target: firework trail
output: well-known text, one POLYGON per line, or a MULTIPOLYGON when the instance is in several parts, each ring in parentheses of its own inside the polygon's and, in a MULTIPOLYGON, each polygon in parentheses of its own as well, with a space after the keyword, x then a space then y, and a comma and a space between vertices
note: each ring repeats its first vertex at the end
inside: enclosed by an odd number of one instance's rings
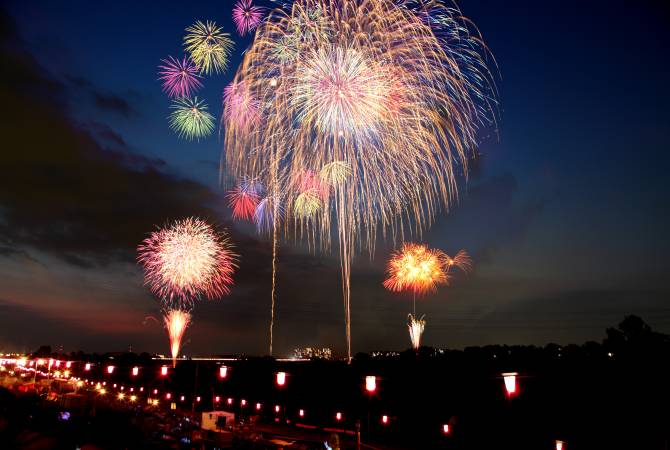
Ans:
POLYGON ((396 240, 427 228, 440 210, 447 207, 458 197, 457 176, 467 174, 468 160, 478 145, 477 136, 479 128, 496 124, 495 87, 485 61, 489 54, 479 34, 470 31, 468 22, 456 8, 447 8, 438 1, 425 2, 388 0, 297 0, 273 11, 257 28, 255 40, 238 69, 233 83, 244 84, 250 98, 259 102, 258 126, 248 127, 231 117, 225 119, 225 169, 239 180, 245 177, 261 180, 271 194, 281 193, 286 206, 282 233, 297 238, 307 238, 314 248, 331 249, 331 236, 335 236, 340 255, 347 349, 351 357, 350 314, 350 265, 355 249, 365 249, 372 255, 377 234, 396 240), (306 174, 319 181, 319 186, 306 187, 306 174))
POLYGON ((170 127, 176 132, 179 137, 185 138, 191 140, 203 138, 211 134, 214 129, 214 117, 209 113, 207 104, 196 97, 194 99, 186 98, 179 98, 175 99, 170 107, 173 111, 169 116, 170 127))
POLYGON ((189 60, 185 56, 181 61, 169 55, 168 59, 161 60, 163 64, 159 66, 159 80, 163 82, 163 91, 167 93, 170 98, 181 98, 188 97, 203 86, 199 79, 200 77, 197 67, 189 60))
POLYGON ((232 276, 237 266, 238 257, 234 252, 227 234, 217 232, 208 224, 197 218, 187 218, 168 225, 152 233, 138 248, 138 260, 145 270, 145 282, 156 296, 162 299, 165 306, 171 309, 189 309, 195 300, 201 297, 212 299, 228 294, 233 282, 232 276))
POLYGON ((408 314, 408 328, 413 349, 416 351, 420 348, 422 336, 426 323, 425 319, 425 315, 418 320, 414 314, 408 314))
POLYGON ((252 0, 239 0, 234 7, 232 13, 232 17, 239 34, 243 35, 253 30, 258 26, 262 19, 264 8, 253 5, 252 0))
POLYGON ((255 216, 256 210, 259 203, 259 192, 262 187, 252 180, 244 179, 233 189, 228 191, 227 195, 229 206, 232 210, 232 215, 234 219, 245 220, 253 220, 255 216))
POLYGON ((229 34, 222 31, 222 28, 217 26, 215 22, 206 22, 198 21, 186 29, 187 34, 184 38, 184 45, 185 49, 190 55, 191 59, 200 70, 205 74, 225 72, 234 44, 229 34))
POLYGON ((182 339, 186 329, 190 325, 191 316, 189 312, 177 309, 169 309, 165 311, 164 318, 164 323, 168 333, 170 344, 170 349, 174 368, 176 366, 176 362, 181 346, 182 339))
POLYGON ((249 130, 252 126, 258 125, 260 121, 260 102, 254 99, 245 83, 232 82, 224 88, 223 100, 224 108, 223 118, 225 122, 230 123, 234 121, 236 125, 239 129, 249 130))

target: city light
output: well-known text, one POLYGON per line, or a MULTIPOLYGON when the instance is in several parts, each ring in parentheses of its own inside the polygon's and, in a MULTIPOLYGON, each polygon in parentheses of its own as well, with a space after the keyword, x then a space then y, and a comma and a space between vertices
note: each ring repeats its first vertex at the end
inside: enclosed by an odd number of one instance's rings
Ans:
POLYGON ((260 410, 261 409, 261 405, 260 403, 256 403, 256 410, 260 410))
POLYGON ((508 396, 511 396, 516 393, 517 386, 516 385, 516 376, 519 375, 515 372, 511 373, 502 373, 506 390, 508 394, 508 396))
POLYGON ((133 402, 135 402, 137 398, 135 395, 131 395, 130 397, 130 401, 133 402))
POLYGON ((276 405, 274 409, 275 409, 275 413, 279 413, 280 409, 280 406, 278 405, 276 405))
POLYGON ((217 396, 215 398, 215 403, 216 403, 220 402, 220 398, 221 397, 217 396))
POLYGON ((181 402, 185 401, 185 397, 183 394, 181 397, 180 395, 180 400, 181 402))
POLYGON ((139 372, 139 367, 133 367, 132 371, 132 375, 135 376, 137 376, 139 372))
POLYGON ((166 398, 167 400, 171 399, 171 393, 166 393, 166 398))
POLYGON ((371 393, 375 391, 376 389, 376 377, 374 376, 366 376, 365 382, 366 388, 367 391, 371 393))
POLYGON ((246 406, 246 402, 247 403, 245 399, 242 399, 241 401, 241 405, 242 407, 246 406))
POLYGON ((201 397, 199 396, 196 397, 196 402, 200 402, 201 401, 201 397))
POLYGON ((450 426, 447 424, 445 424, 442 426, 442 430, 444 434, 450 434, 450 426))
POLYGON ((389 420, 387 415, 383 415, 381 420, 384 425, 388 424, 388 422, 389 420))
POLYGON ((111 365, 110 365, 108 366, 107 367, 107 373, 111 375, 114 371, 115 367, 111 365))
POLYGON ((161 376, 167 376, 168 374, 168 367, 166 366, 162 366, 161 369, 161 376))
POLYGON ((106 390, 105 388, 101 388, 99 391, 100 394, 102 395, 106 394, 106 390))
POLYGON ((124 395, 125 397, 124 393, 120 393, 119 392, 118 397, 120 400, 124 399, 124 395))
POLYGON ((342 414, 341 412, 337 412, 335 417, 337 421, 341 421, 342 419, 342 414))
POLYGON ((305 411, 302 409, 299 410, 299 415, 300 417, 304 417, 305 415, 305 411))
POLYGON ((86 363, 85 366, 85 371, 90 371, 91 367, 91 364, 90 363, 86 363))
POLYGON ((233 401, 233 399, 232 398, 228 398, 227 400, 227 404, 230 405, 232 405, 233 401))
POLYGON ((158 394, 158 389, 154 389, 153 392, 154 395, 158 394))
POLYGON ((71 362, 69 361, 67 362, 66 363, 66 369, 70 369, 71 367, 71 362))
POLYGON ((220 366, 219 369, 219 376, 221 379, 226 378, 227 374, 227 369, 229 369, 225 366, 220 366))
POLYGON ((286 381, 286 373, 284 372, 278 372, 276 375, 276 382, 278 386, 284 386, 286 381))

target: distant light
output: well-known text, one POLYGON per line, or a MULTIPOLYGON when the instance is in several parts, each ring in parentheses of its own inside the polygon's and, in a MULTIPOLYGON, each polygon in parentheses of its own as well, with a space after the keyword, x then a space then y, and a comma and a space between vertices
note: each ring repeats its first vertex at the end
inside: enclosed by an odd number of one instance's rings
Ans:
POLYGON ((442 430, 444 434, 450 434, 450 426, 447 424, 445 424, 442 426, 442 430))
POLYGON ((199 396, 196 397, 196 402, 200 402, 201 401, 201 397, 199 396))
POLYGON ((123 390, 124 390, 124 386, 121 386, 120 389, 123 390))
POLYGON ((134 390, 134 389, 132 386, 130 389, 130 392, 133 392, 134 390))
POLYGON ((143 392, 144 388, 142 387, 140 387, 140 392, 143 392))
POLYGON ((117 384, 115 382, 113 385, 114 388, 117 388, 117 384))
POLYGON ((180 401, 184 402, 183 401, 185 400, 185 396, 183 394, 180 398, 180 401))
POLYGON ((556 450, 563 450, 564 448, 564 442, 559 440, 556 440, 556 450))
POLYGON ((158 399, 154 399, 153 401, 153 405, 156 406, 158 405, 159 401, 158 399))
POLYGON ((302 409, 299 410, 299 415, 300 417, 304 417, 305 413, 306 412, 302 409))
POLYGON ((278 405, 276 405, 275 408, 274 407, 276 413, 279 413, 280 409, 280 406, 278 405))
POLYGON ((286 373, 284 372, 278 372, 276 375, 276 381, 277 385, 282 386, 284 386, 286 381, 286 373))
MULTIPOLYGON (((607 353, 608 357, 611 357, 609 358, 613 357, 613 353, 612 352, 609 352, 607 353)), ((558 442, 560 442, 559 440, 558 442)))
POLYGON ((65 370, 63 373, 63 375, 66 379, 67 378, 70 376, 70 372, 69 370, 65 370))
POLYGON ((342 414, 341 412, 337 412, 336 415, 336 420, 338 421, 342 420, 342 414))
POLYGON ((132 375, 135 376, 137 376, 139 372, 139 367, 133 367, 132 371, 132 375))
POLYGON ((171 393, 166 393, 166 399, 169 399, 167 400, 171 399, 171 393))
POLYGON ((85 371, 90 371, 91 367, 91 364, 90 363, 86 363, 85 366, 85 371))
POLYGON ((163 376, 167 376, 168 372, 168 367, 166 366, 162 366, 161 369, 161 375, 163 376))
POLYGON ((118 396, 119 399, 123 399, 124 397, 124 393, 119 393, 118 396))
POLYGON ((227 400, 227 404, 230 405, 232 405, 233 401, 233 399, 232 398, 228 398, 227 400))
POLYGON ((67 362, 66 363, 66 367, 67 369, 71 368, 71 362, 69 361, 67 362))
POLYGON ((241 406, 243 406, 243 408, 246 404, 247 403, 245 399, 242 399, 241 402, 241 406))
POLYGON ((105 388, 101 388, 99 391, 100 394, 102 395, 106 394, 106 390, 105 388))
POLYGON ((365 382, 366 384, 366 390, 371 393, 375 391, 376 389, 376 376, 366 376, 365 382))
POLYGON ((220 402, 220 398, 221 397, 217 396, 215 398, 215 403, 216 403, 220 402))
POLYGON ((55 366, 58 367, 60 367, 60 361, 58 360, 55 361, 55 366))
POLYGON ((153 393, 154 395, 158 394, 158 389, 154 389, 153 393))
POLYGON ((256 403, 256 410, 260 410, 262 405, 260 404, 262 403, 256 403))
POLYGON ((517 373, 515 372, 511 373, 503 373, 504 382, 506 390, 509 396, 511 396, 516 393, 517 388, 516 383, 516 381, 517 373))
POLYGON ((136 402, 137 397, 135 395, 131 395, 130 397, 130 401, 134 402, 135 400, 136 402))
POLYGON ((224 377, 225 379, 227 375, 227 371, 229 369, 225 366, 220 366, 219 369, 219 377, 223 379, 224 377))
POLYGON ((40 365, 44 364, 44 360, 42 359, 38 359, 36 364, 39 365, 40 365))
POLYGON ((383 415, 381 420, 384 425, 388 424, 388 420, 389 420, 387 415, 383 415))
POLYGON ((107 366, 107 372, 108 374, 112 374, 114 371, 115 367, 111 365, 107 366))

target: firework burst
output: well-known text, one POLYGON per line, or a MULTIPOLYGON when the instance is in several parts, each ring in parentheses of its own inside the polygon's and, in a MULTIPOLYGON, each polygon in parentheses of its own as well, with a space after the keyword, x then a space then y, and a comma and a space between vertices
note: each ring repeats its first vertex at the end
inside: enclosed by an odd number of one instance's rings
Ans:
POLYGON ((216 299, 228 293, 233 282, 232 277, 236 267, 237 255, 233 252, 229 237, 224 233, 218 233, 208 224, 196 217, 179 220, 152 233, 138 248, 138 261, 143 265, 145 273, 145 282, 156 296, 162 299, 165 305, 173 309, 190 307, 194 301, 202 296, 211 299, 216 299))
POLYGON ((258 26, 262 19, 264 8, 253 5, 252 0, 239 0, 236 4, 232 11, 232 17, 239 34, 243 35, 253 30, 258 26))
POLYGON ((176 365, 176 360, 180 351, 182 339, 185 332, 190 323, 191 317, 189 312, 177 309, 168 309, 164 315, 164 324, 167 330, 170 343, 170 349, 174 368, 176 365))
POLYGON ((408 318, 408 328, 410 336, 411 343, 414 350, 417 351, 419 349, 426 322, 425 319, 425 315, 419 319, 414 315, 409 313, 408 318))
POLYGON ((260 123, 261 116, 260 107, 260 102, 254 99, 245 83, 232 82, 224 88, 223 100, 224 108, 223 118, 224 122, 241 130, 247 131, 251 127, 260 123))
POLYGON ((184 45, 187 52, 189 52, 191 59, 201 71, 205 74, 225 72, 228 62, 229 57, 232 51, 234 45, 229 34, 222 31, 222 28, 217 26, 215 22, 206 22, 198 21, 186 29, 187 34, 184 38, 184 45))
POLYGON ((410 291, 414 294, 423 294, 436 291, 438 285, 448 283, 448 256, 440 250, 430 249, 425 245, 409 243, 405 243, 399 252, 393 254, 387 265, 387 278, 384 282, 384 287, 393 292, 410 291))
POLYGON ((312 242, 325 250, 331 249, 331 236, 336 236, 340 254, 348 356, 351 355, 350 322, 350 265, 356 247, 373 252, 377 235, 403 240, 406 233, 417 233, 429 226, 439 211, 449 206, 457 196, 457 176, 467 174, 468 160, 478 146, 478 128, 495 124, 495 89, 485 61, 489 57, 482 40, 456 8, 444 6, 439 0, 429 2, 385 0, 296 0, 286 7, 275 10, 258 26, 255 38, 238 69, 233 82, 244 84, 263 111, 257 127, 236 127, 234 117, 224 118, 226 169, 239 180, 243 175, 262 180, 270 194, 281 193, 287 205, 285 220, 296 225, 282 227, 287 234, 304 229, 312 242), (305 188, 305 173, 314 173, 321 187, 305 188))
POLYGON ((255 216, 256 211, 259 201, 261 186, 260 186, 252 180, 244 179, 235 187, 226 194, 229 202, 229 206, 232 210, 232 214, 233 218, 241 220, 253 220, 255 216))
POLYGON ((176 132, 178 136, 191 140, 204 138, 211 134, 214 129, 214 117, 209 113, 207 104, 196 97, 194 99, 186 98, 179 98, 175 99, 170 107, 173 110, 169 117, 170 127, 176 132))
POLYGON ((203 86, 199 79, 200 77, 197 67, 188 59, 185 56, 181 61, 169 55, 168 59, 161 60, 163 64, 159 66, 159 80, 163 82, 163 90, 172 98, 176 97, 181 98, 188 97, 203 86))

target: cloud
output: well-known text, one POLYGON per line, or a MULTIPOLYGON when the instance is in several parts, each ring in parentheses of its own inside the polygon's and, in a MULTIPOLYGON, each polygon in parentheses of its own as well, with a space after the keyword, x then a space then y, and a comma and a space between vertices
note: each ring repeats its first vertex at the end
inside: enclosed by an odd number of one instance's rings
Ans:
POLYGON ((109 93, 93 92, 92 95, 94 103, 101 110, 118 114, 126 118, 138 115, 138 113, 130 104, 126 99, 118 95, 109 93))

